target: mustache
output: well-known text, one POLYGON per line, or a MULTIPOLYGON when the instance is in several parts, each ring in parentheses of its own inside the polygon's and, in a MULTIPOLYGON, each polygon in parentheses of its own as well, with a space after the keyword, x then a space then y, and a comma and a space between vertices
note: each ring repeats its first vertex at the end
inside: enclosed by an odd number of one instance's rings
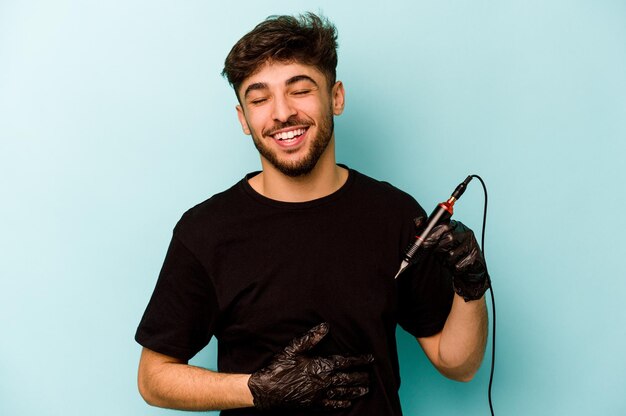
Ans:
POLYGON ((263 134, 267 136, 272 135, 276 132, 283 129, 295 126, 300 126, 307 127, 313 124, 310 121, 299 118, 293 117, 284 122, 276 123, 270 128, 263 131, 263 134))

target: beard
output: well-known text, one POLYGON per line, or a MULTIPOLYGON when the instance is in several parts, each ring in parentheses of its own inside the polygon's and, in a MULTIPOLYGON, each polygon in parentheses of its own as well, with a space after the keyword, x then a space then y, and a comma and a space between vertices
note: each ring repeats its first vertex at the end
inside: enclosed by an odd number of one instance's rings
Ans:
MULTIPOLYGON (((252 136, 254 144, 261 155, 265 159, 279 171, 285 175, 291 177, 299 177, 309 174, 315 167, 331 140, 334 129, 334 120, 332 111, 328 111, 324 116, 318 126, 318 131, 315 137, 310 138, 310 146, 307 154, 298 160, 292 161, 281 160, 275 151, 265 144, 264 140, 257 136, 253 131, 252 136)), ((291 119, 274 127, 273 130, 299 125, 311 125, 308 121, 295 118, 291 119)))

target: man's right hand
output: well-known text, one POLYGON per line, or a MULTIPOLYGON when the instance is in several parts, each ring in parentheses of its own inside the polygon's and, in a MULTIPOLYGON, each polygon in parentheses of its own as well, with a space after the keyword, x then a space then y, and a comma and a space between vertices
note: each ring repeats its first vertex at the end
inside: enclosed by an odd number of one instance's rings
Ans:
POLYGON ((364 369, 375 361, 372 355, 349 357, 337 355, 326 357, 311 357, 305 354, 319 343, 329 330, 326 322, 315 327, 299 338, 295 338, 285 349, 274 357, 268 366, 252 374, 248 382, 256 407, 262 410, 282 408, 314 408, 337 409, 350 407, 353 400, 368 393, 369 375, 364 369))

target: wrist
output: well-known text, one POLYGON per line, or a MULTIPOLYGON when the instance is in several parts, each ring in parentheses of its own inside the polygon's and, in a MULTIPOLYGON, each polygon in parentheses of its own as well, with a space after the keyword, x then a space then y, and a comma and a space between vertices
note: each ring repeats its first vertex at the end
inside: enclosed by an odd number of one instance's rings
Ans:
POLYGON ((490 279, 486 272, 483 276, 477 279, 475 275, 470 279, 464 279, 461 277, 454 277, 453 282, 453 288, 456 294, 463 298, 465 302, 481 299, 490 286, 490 279))
POLYGON ((254 407, 254 402, 253 397, 249 387, 249 381, 251 374, 242 374, 240 382, 240 396, 243 401, 244 407, 254 407))
POLYGON ((249 407, 253 407, 253 399, 250 391, 248 387, 248 380, 250 376, 249 374, 218 373, 223 377, 223 379, 226 383, 221 390, 220 395, 224 401, 223 405, 219 407, 219 410, 223 410, 249 407))

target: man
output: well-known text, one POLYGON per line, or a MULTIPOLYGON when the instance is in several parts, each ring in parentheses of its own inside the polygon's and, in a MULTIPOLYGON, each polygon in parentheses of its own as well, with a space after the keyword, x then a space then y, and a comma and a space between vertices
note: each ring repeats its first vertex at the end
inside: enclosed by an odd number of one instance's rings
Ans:
POLYGON ((222 409, 224 414, 242 415, 273 414, 306 415, 326 410, 339 415, 401 415, 395 330, 398 323, 415 336, 434 366, 447 377, 467 382, 475 374, 483 357, 487 331, 487 315, 483 295, 489 284, 485 263, 471 231, 459 223, 443 224, 434 230, 419 261, 393 280, 404 250, 415 234, 414 218, 424 218, 425 212, 411 197, 388 184, 379 182, 336 163, 333 118, 343 112, 345 95, 343 83, 336 81, 336 33, 332 24, 310 13, 301 17, 282 16, 268 18, 240 40, 227 56, 224 72, 240 101, 236 111, 245 134, 250 135, 261 156, 262 171, 249 174, 240 183, 187 211, 177 225, 156 287, 137 332, 136 339, 143 347, 139 370, 139 392, 151 405, 188 410, 222 409), (213 335, 218 338, 218 372, 188 365, 188 360, 205 346, 213 335))

